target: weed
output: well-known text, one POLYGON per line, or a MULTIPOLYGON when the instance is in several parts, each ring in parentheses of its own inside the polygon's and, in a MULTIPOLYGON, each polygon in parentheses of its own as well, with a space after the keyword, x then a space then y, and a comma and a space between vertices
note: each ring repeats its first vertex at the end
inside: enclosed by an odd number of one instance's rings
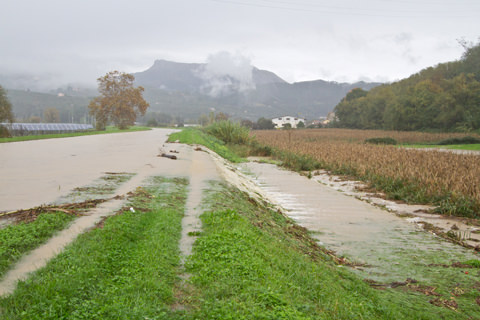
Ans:
POLYGON ((228 121, 223 121, 215 122, 204 129, 205 132, 228 144, 248 144, 251 139, 249 129, 237 123, 232 122, 227 120, 228 121))

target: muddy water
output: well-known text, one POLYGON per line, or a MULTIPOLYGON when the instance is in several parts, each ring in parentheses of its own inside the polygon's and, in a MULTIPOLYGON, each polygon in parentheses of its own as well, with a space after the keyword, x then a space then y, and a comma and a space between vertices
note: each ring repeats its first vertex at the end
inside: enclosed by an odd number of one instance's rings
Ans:
POLYGON ((142 170, 154 171, 167 163, 166 159, 156 158, 168 135, 173 130, 163 129, 158 129, 149 131, 66 138, 0 144, 0 212, 25 208, 30 208, 41 204, 54 202, 57 198, 67 195, 72 189, 87 185, 107 172, 123 172, 136 173, 142 170))
POLYGON ((428 280, 428 275, 423 273, 418 266, 426 266, 433 263, 442 263, 449 264, 455 261, 463 261, 477 257, 473 252, 447 242, 429 233, 424 232, 414 224, 391 213, 374 206, 293 172, 280 169, 274 165, 251 162, 244 165, 243 170, 248 172, 257 185, 266 193, 267 197, 278 203, 286 209, 288 214, 301 225, 312 231, 312 235, 323 245, 350 259, 368 265, 357 270, 365 277, 381 282, 402 281, 409 277, 418 280, 428 280))
MULTIPOLYGON (((149 177, 158 175, 169 177, 186 177, 190 179, 190 188, 183 225, 184 229, 180 243, 180 248, 184 257, 191 253, 194 237, 189 236, 188 232, 200 230, 199 220, 201 196, 207 180, 219 178, 215 163, 208 154, 194 151, 190 146, 165 143, 167 136, 173 130, 154 130, 145 132, 76 138, 36 141, 36 143, 16 144, 6 148, 2 145, 2 156, 0 172, 3 176, 0 192, 0 210, 10 210, 35 206, 43 203, 54 202, 75 188, 90 183, 106 172, 127 172, 135 174, 132 178, 118 187, 112 197, 125 194, 136 189, 149 177), (177 160, 159 157, 159 153, 176 151, 177 160), (27 158, 27 150, 37 156, 27 158)), ((112 199, 95 208, 73 222, 71 226, 54 236, 46 243, 22 258, 4 277, 0 283, 0 295, 12 293, 18 280, 26 279, 29 273, 42 267, 60 252, 80 234, 91 228, 104 217, 112 214, 125 204, 125 200, 112 199)))

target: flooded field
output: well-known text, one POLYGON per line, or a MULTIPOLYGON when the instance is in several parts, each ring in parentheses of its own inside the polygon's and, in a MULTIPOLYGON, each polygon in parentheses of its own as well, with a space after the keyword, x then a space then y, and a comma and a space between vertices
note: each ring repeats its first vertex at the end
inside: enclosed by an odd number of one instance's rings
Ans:
MULTIPOLYGON (((266 193, 268 197, 282 206, 288 211, 288 215, 300 224, 310 230, 319 243, 343 256, 362 265, 354 270, 363 277, 384 283, 395 281, 404 281, 408 278, 429 282, 436 276, 438 265, 450 266, 454 262, 478 259, 478 255, 473 251, 451 243, 425 231, 412 221, 384 210, 308 178, 293 172, 281 169, 274 165, 251 162, 243 165, 243 171, 250 175, 257 185, 266 193)), ((458 274, 459 270, 449 269, 453 273, 458 274)), ((442 274, 450 272, 445 269, 442 274)))

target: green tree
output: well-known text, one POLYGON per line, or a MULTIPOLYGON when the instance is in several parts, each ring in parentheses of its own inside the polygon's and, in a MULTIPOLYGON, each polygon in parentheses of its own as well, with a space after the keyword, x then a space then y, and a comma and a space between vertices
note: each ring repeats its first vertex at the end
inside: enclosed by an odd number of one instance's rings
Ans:
POLYGON ((14 121, 14 117, 12 111, 12 106, 7 96, 6 92, 2 86, 0 86, 0 122, 8 122, 12 123, 14 121))
POLYGON ((60 122, 60 115, 58 109, 54 108, 48 108, 44 110, 43 114, 43 118, 45 123, 56 123, 60 122))
MULTIPOLYGON (((4 122, 8 122, 13 123, 14 119, 12 111, 12 106, 8 99, 7 94, 6 96, 6 91, 0 85, 0 123, 4 122)), ((10 135, 9 130, 5 127, 1 125, 0 126, 0 137, 9 137, 10 135)))
POLYGON ((297 125, 296 127, 300 129, 305 128, 305 123, 302 121, 300 121, 297 125))
POLYGON ((267 119, 263 117, 262 117, 258 119, 256 124, 254 127, 254 129, 264 130, 268 130, 276 128, 271 119, 267 119))
POLYGON ((119 129, 125 129, 134 124, 137 115, 144 115, 149 105, 144 99, 142 95, 144 88, 140 86, 135 88, 133 85, 134 79, 133 75, 117 71, 113 71, 98 79, 100 96, 93 99, 89 104, 90 114, 96 118, 96 125, 97 129, 104 129, 107 123, 111 120, 119 129))
POLYGON ((206 126, 210 124, 210 121, 209 116, 205 115, 206 114, 201 114, 198 120, 198 123, 202 126, 206 126))
POLYGON ((247 119, 242 119, 240 123, 242 126, 250 129, 253 129, 255 125, 251 120, 247 119))
POLYGON ((229 118, 228 114, 222 113, 224 112, 219 112, 219 113, 215 115, 215 122, 227 121, 229 118))

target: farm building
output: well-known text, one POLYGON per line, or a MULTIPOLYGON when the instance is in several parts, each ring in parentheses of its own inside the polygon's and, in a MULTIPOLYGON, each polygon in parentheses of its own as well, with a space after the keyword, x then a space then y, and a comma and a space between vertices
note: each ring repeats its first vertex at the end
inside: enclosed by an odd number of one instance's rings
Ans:
POLYGON ((290 116, 283 116, 285 117, 273 118, 272 121, 275 126, 275 128, 283 128, 286 124, 290 124, 292 128, 297 128, 300 122, 301 123, 302 122, 305 126, 306 120, 306 119, 290 116))
POLYGON ((0 123, 0 126, 6 127, 11 135, 14 136, 37 135, 44 134, 69 133, 74 132, 88 131, 94 128, 91 124, 84 124, 62 123, 0 123))

